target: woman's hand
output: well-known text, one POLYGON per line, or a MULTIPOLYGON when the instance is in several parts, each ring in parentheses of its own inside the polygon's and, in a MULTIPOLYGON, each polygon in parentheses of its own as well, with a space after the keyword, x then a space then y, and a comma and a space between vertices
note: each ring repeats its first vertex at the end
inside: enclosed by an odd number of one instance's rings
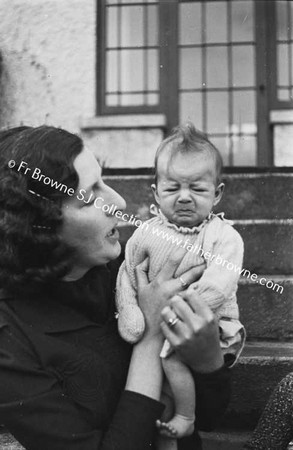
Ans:
POLYGON ((161 359, 159 355, 162 347, 162 342, 163 336, 160 329, 161 313, 165 305, 169 304, 170 300, 174 295, 182 292, 185 287, 198 279, 204 271, 205 265, 191 269, 178 278, 173 277, 186 251, 180 247, 168 261, 160 272, 152 282, 149 282, 147 275, 148 271, 148 261, 146 260, 137 267, 136 271, 138 286, 138 293, 139 305, 144 314, 146 325, 145 332, 142 339, 134 346, 126 384, 126 389, 132 391, 137 392, 158 400, 161 395, 163 377, 161 359))
POLYGON ((139 305, 143 312, 145 318, 146 324, 145 336, 161 335, 160 325, 161 319, 161 313, 164 307, 169 304, 171 298, 176 294, 183 292, 184 288, 200 278, 205 268, 205 264, 191 269, 186 272, 179 278, 174 278, 174 275, 182 259, 186 253, 186 250, 179 248, 169 259, 165 265, 153 281, 149 282, 147 275, 148 269, 148 259, 145 260, 137 267, 136 272, 138 287, 138 297, 139 305))
POLYGON ((170 306, 165 307, 162 312, 162 316, 164 320, 161 324, 161 328, 164 335, 168 340, 178 355, 194 372, 203 373, 213 372, 223 366, 224 361, 220 345, 218 325, 210 308, 202 301, 198 297, 197 292, 190 288, 179 296, 177 294, 170 302, 170 306), (177 317, 179 319, 174 321, 177 317), (172 326, 172 319, 174 323, 172 326))

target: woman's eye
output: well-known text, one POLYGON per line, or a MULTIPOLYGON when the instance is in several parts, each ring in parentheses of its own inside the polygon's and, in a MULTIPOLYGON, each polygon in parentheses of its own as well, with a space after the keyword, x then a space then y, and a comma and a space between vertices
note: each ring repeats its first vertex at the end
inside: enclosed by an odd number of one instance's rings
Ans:
POLYGON ((96 198, 97 197, 93 197, 89 203, 87 204, 90 205, 91 205, 95 202, 96 198))
POLYGON ((84 200, 84 206, 88 206, 92 205, 95 201, 97 197, 93 192, 92 192, 87 199, 84 200))

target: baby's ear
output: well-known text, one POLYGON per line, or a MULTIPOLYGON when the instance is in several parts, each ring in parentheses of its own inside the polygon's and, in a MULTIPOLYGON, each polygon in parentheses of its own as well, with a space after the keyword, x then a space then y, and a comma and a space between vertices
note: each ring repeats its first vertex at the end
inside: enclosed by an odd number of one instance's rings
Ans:
POLYGON ((159 198, 157 190, 157 186, 156 184, 152 184, 151 187, 153 194, 155 199, 158 204, 159 206, 160 204, 159 198))
POLYGON ((215 195, 215 199, 213 205, 214 206, 216 206, 220 201, 223 195, 224 190, 225 186, 225 184, 224 183, 220 183, 216 188, 215 195))

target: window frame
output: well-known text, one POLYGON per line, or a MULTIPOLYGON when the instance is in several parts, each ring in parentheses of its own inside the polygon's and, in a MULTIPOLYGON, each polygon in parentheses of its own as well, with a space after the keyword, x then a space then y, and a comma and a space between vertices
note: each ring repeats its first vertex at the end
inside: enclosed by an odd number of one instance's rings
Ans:
POLYGON ((268 67, 271 67, 272 69, 270 76, 270 109, 275 110, 282 110, 293 109, 293 100, 279 100, 277 93, 278 90, 277 85, 277 76, 278 78, 277 69, 277 6, 275 1, 273 2, 267 2, 267 15, 270 33, 268 33, 269 57, 269 62, 268 67))
MULTIPOLYGON (((178 8, 180 2, 198 2, 202 0, 177 0, 170 1, 159 0, 159 49, 160 67, 159 94, 160 101, 158 105, 133 106, 105 106, 105 45, 106 41, 105 0, 97 0, 97 37, 98 41, 97 50, 97 115, 138 114, 155 114, 160 113, 165 115, 167 119, 167 133, 178 124, 179 119, 178 96, 179 80, 178 59, 179 55, 178 46, 178 8)), ((253 0, 255 15, 255 44, 256 96, 257 151, 257 166, 265 167, 273 166, 273 135, 270 123, 270 110, 275 109, 293 109, 293 102, 277 100, 276 19, 276 3, 263 0, 253 0)))
MULTIPOLYGON (((96 71, 97 77, 96 84, 97 88, 96 93, 96 111, 97 115, 135 114, 133 113, 142 114, 150 113, 155 114, 162 112, 162 81, 160 76, 159 91, 158 93, 159 97, 159 101, 158 105, 122 106, 107 106, 105 102, 106 96, 106 81, 105 77, 106 73, 105 69, 106 65, 106 4, 105 0, 97 0, 97 18, 96 22, 97 26, 97 62, 96 71)), ((163 50, 160 44, 160 39, 159 41, 160 48, 159 51, 159 61, 161 61, 163 50)), ((160 28, 161 15, 159 12, 159 26, 160 28)), ((161 6, 158 3, 159 11, 161 6)))

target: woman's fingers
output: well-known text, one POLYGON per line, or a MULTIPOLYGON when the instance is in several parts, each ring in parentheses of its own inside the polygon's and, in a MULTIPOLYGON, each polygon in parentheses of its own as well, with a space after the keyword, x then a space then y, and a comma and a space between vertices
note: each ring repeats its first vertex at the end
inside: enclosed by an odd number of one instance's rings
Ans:
POLYGON ((141 288, 149 284, 148 274, 149 258, 146 258, 142 263, 137 266, 135 270, 136 274, 136 277, 138 286, 138 290, 139 290, 143 289, 141 288))
MULTIPOLYGON (((167 322, 161 322, 161 330, 164 336, 169 342, 173 348, 176 348, 180 341, 180 338, 176 335, 175 331, 170 328, 166 323, 167 322)), ((177 327, 177 324, 176 325, 177 327)))
POLYGON ((186 253, 187 250, 186 250, 182 248, 178 247, 175 252, 171 255, 166 263, 156 278, 160 280, 160 282, 172 279, 182 259, 186 253))
POLYGON ((182 322, 179 317, 174 310, 167 306, 162 310, 161 314, 163 321, 161 324, 161 328, 163 333, 165 337, 169 341, 171 345, 175 347, 177 342, 177 337, 176 332, 178 332, 180 327, 182 326, 182 322))
POLYGON ((218 325, 212 312, 208 306, 202 301, 197 298, 197 294, 190 289, 182 294, 191 304, 186 303, 181 296, 177 295, 173 297, 170 303, 170 307, 166 307, 162 312, 163 323, 161 323, 161 329, 163 334, 177 353, 180 358, 184 361, 196 372, 211 372, 220 368, 223 364, 223 356, 220 345, 218 325))
POLYGON ((171 281, 171 289, 174 289, 178 291, 176 292, 182 291, 182 290, 187 288, 190 284, 198 280, 201 276, 205 269, 205 262, 200 265, 192 268, 187 271, 180 276, 171 281))
POLYGON ((186 302, 195 313, 200 316, 206 320, 210 320, 214 317, 212 312, 208 305, 202 300, 199 297, 196 291, 192 289, 189 289, 182 293, 182 297, 184 298, 186 302))

